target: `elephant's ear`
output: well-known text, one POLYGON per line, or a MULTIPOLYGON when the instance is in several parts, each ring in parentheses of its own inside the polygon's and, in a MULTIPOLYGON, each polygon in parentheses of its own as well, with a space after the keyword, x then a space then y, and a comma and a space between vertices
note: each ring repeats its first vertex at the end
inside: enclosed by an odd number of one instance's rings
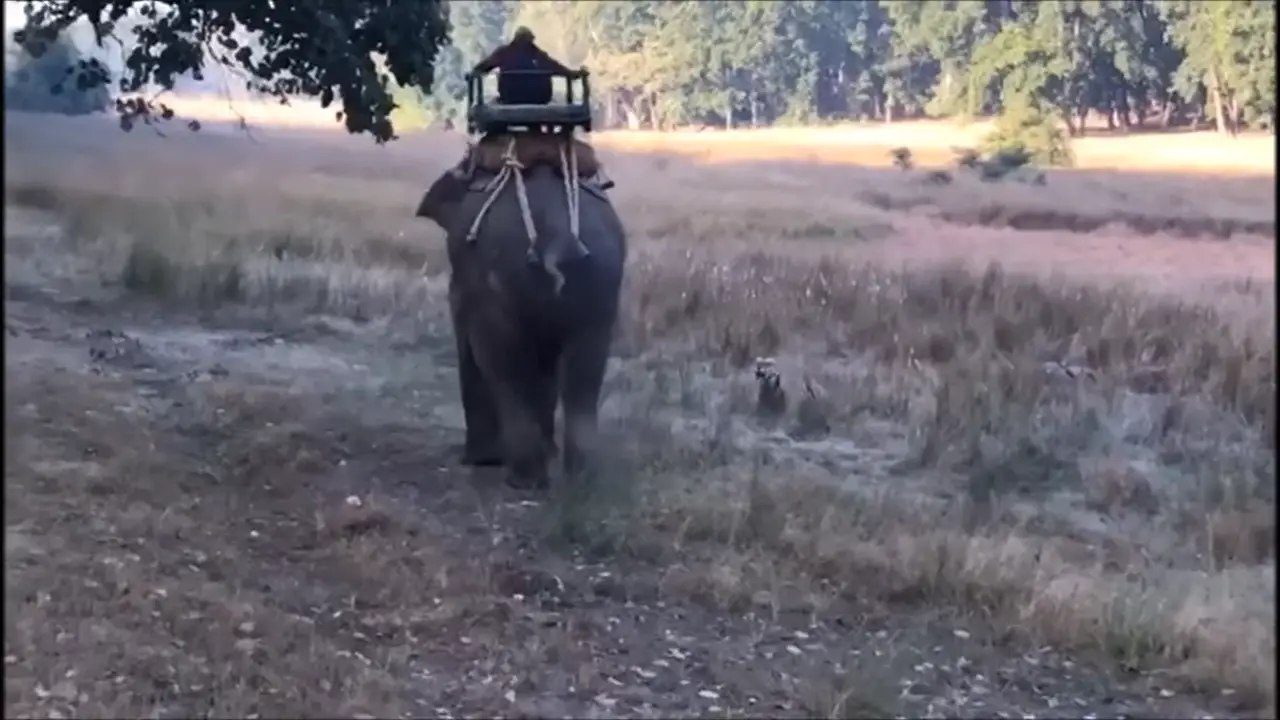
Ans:
POLYGON ((447 230, 452 211, 456 208, 466 193, 468 186, 467 180, 461 174, 451 170, 445 173, 432 184, 422 198, 414 216, 430 219, 447 230))

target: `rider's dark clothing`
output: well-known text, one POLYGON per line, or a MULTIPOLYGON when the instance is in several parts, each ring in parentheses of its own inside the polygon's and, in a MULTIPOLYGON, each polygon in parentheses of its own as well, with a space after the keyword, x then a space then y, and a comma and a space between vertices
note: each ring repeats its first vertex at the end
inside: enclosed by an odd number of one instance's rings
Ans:
POLYGON ((572 72, 568 68, 554 59, 534 43, 532 33, 518 32, 512 41, 499 47, 474 67, 474 71, 481 73, 499 69, 498 88, 499 102, 506 104, 525 104, 544 105, 549 103, 552 97, 552 80, 550 75, 520 73, 507 71, 538 70, 566 73, 572 72))

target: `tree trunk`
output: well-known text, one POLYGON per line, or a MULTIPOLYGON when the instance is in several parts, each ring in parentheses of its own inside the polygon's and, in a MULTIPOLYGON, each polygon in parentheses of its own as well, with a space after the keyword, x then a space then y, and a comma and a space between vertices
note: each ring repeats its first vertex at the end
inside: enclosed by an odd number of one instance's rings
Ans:
POLYGON ((1225 134, 1229 133, 1230 129, 1227 122, 1227 117, 1225 103, 1215 71, 1211 76, 1211 86, 1209 89, 1214 112, 1217 132, 1225 134))
POLYGON ((628 90, 619 97, 619 107, 627 129, 632 130, 640 130, 643 125, 643 97, 638 96, 635 92, 628 90))
POLYGON ((1063 119, 1065 123, 1069 137, 1077 137, 1077 130, 1073 114, 1068 108, 1066 111, 1062 113, 1063 119))
POLYGON ((1163 129, 1167 129, 1170 127, 1173 116, 1174 108, 1174 103, 1170 100, 1166 99, 1163 104, 1160 114, 1160 127, 1163 129))
POLYGON ((1145 127, 1146 120, 1150 112, 1150 104, 1146 101, 1138 101, 1135 99, 1131 104, 1133 115, 1133 125, 1140 129, 1145 127))
POLYGON ((642 93, 634 88, 626 87, 620 87, 613 91, 611 100, 615 127, 624 127, 629 130, 638 130, 642 128, 644 116, 644 97, 642 93))
POLYGON ((837 69, 835 80, 836 86, 834 93, 839 99, 839 103, 842 108, 842 112, 847 120, 850 111, 847 93, 845 92, 846 84, 846 64, 842 60, 837 69))
POLYGON ((1116 123, 1122 132, 1128 134, 1130 127, 1130 105, 1127 94, 1124 90, 1118 90, 1116 94, 1115 103, 1115 109, 1116 123))
POLYGON ((1089 112, 1088 108, 1077 108, 1069 105, 1061 108, 1061 113, 1066 124, 1069 137, 1080 137, 1084 135, 1087 123, 1089 112))

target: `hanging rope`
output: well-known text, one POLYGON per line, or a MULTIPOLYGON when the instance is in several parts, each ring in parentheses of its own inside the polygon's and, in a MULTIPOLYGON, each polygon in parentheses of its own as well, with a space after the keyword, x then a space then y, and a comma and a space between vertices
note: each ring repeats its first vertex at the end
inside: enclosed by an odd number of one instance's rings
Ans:
MULTIPOLYGON (((471 224, 466 237, 467 243, 475 243, 484 218, 508 184, 513 180, 523 222, 529 241, 527 259, 530 264, 541 264, 552 277, 555 291, 557 295, 564 284, 564 278, 555 262, 546 262, 536 251, 537 235, 523 175, 524 165, 518 160, 516 138, 511 136, 502 157, 502 167, 498 174, 484 186, 486 198, 471 224)), ((580 183, 577 154, 571 138, 560 146, 559 152, 562 178, 564 182, 571 235, 579 253, 584 257, 590 253, 580 239, 580 183)))
POLYGON ((535 246, 537 237, 522 173, 524 166, 519 160, 516 151, 516 139, 513 135, 509 140, 502 158, 504 164, 498 174, 485 186, 484 191, 487 196, 471 225, 466 238, 468 243, 474 243, 478 235, 480 227, 485 216, 508 183, 514 178, 519 206, 523 223, 530 241, 529 254, 536 260, 535 246))
POLYGON ((571 235, 576 243, 580 243, 579 236, 579 203, 580 197, 579 190, 578 158, 576 149, 572 147, 572 138, 560 146, 560 155, 562 175, 564 181, 571 235))

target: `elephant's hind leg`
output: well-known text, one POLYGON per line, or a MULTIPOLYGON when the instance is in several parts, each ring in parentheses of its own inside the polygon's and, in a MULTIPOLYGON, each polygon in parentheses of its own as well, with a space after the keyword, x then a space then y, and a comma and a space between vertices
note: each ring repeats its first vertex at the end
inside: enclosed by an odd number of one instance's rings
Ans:
POLYGON ((466 429, 462 463, 473 466, 501 466, 504 461, 502 446, 502 428, 497 404, 492 391, 481 372, 464 328, 457 328, 459 377, 466 429))
POLYGON ((549 367, 544 364, 540 374, 531 390, 530 401, 534 409, 535 418, 544 440, 549 456, 554 456, 556 452, 555 427, 555 414, 559 398, 558 395, 559 387, 556 362, 552 361, 549 367))
POLYGON ((564 469, 566 475, 573 476, 582 473, 586 468, 589 451, 594 447, 598 423, 598 404, 607 367, 612 331, 612 326, 604 325, 583 329, 565 348, 561 394, 564 410, 564 469))
POLYGON ((497 328, 484 328, 472 333, 472 345, 478 365, 494 398, 500 419, 505 461, 509 471, 508 484, 522 488, 543 488, 549 484, 548 468, 551 445, 545 431, 540 391, 546 381, 535 354, 529 352, 524 338, 510 333, 496 332, 497 328))

